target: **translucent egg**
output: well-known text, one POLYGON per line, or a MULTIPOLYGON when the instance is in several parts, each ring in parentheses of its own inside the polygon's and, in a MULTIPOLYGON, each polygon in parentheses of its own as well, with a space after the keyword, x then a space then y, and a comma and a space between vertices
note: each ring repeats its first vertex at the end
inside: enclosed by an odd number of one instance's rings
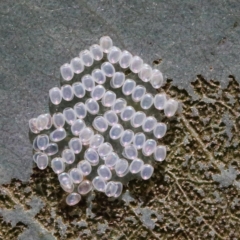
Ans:
POLYGON ((112 145, 111 144, 106 142, 106 143, 101 144, 98 149, 98 153, 101 158, 103 158, 109 154, 113 151, 112 145))
POLYGON ((73 183, 69 174, 65 172, 62 173, 58 175, 58 179, 62 188, 67 192, 72 192, 73 190, 73 183))
POLYGON ((74 190, 74 184, 73 184, 68 187, 65 186, 61 184, 60 185, 64 191, 68 193, 72 193, 74 190))
POLYGON ((111 109, 118 114, 119 113, 121 113, 123 109, 127 106, 126 100, 122 98, 120 98, 116 99, 116 100, 112 106, 111 109))
POLYGON ((41 131, 45 129, 46 129, 48 123, 48 119, 46 115, 44 114, 42 114, 38 116, 37 119, 37 124, 36 122, 38 130, 41 131))
POLYGON ((133 145, 136 146, 137 149, 141 149, 142 148, 144 143, 145 143, 146 139, 146 137, 144 133, 136 133, 133 139, 133 145))
POLYGON ((117 175, 117 176, 122 177, 126 175, 129 171, 129 165, 127 160, 123 159, 119 159, 116 164, 115 167, 115 171, 117 175))
POLYGON ((123 156, 128 159, 132 160, 136 158, 137 158, 138 154, 138 152, 136 146, 132 145, 129 145, 125 147, 123 151, 123 156))
POLYGON ((104 113, 104 117, 106 120, 109 126, 112 126, 118 123, 118 117, 116 113, 112 110, 110 110, 104 113))
POLYGON ((106 90, 102 85, 99 85, 95 86, 91 93, 91 97, 95 100, 96 100, 96 101, 101 99, 104 95, 106 91, 106 90))
POLYGON ((85 105, 87 110, 90 114, 95 115, 99 112, 99 105, 97 101, 91 98, 87 100, 86 99, 85 105))
POLYGON ((37 157, 37 161, 36 159, 37 167, 41 170, 45 170, 43 169, 47 168, 48 164, 48 156, 45 154, 39 154, 37 157))
MULTIPOLYGON (((35 119, 37 120, 33 120, 35 121, 30 124, 35 124, 32 127, 36 128, 35 131, 39 131, 38 132, 43 130, 46 129, 48 130, 49 129, 52 127, 52 122, 53 122, 52 118, 50 114, 42 114, 38 116, 39 117, 35 119)), ((34 119, 29 119, 32 120, 34 119)))
POLYGON ((119 139, 122 135, 124 130, 121 124, 115 124, 115 126, 114 124, 110 130, 109 134, 110 138, 114 140, 119 139))
POLYGON ((70 64, 72 69, 74 73, 78 74, 84 71, 84 65, 82 61, 79 57, 76 57, 72 59, 70 64))
POLYGON ((88 74, 86 75, 84 75, 81 80, 82 83, 84 88, 85 88, 86 91, 91 91, 93 90, 95 86, 95 82, 92 76, 88 74))
POLYGON ((51 164, 52 170, 57 174, 58 174, 62 173, 65 169, 65 164, 62 158, 54 158, 53 160, 52 158, 51 164))
POLYGON ((167 151, 165 146, 160 146, 160 145, 156 147, 154 154, 154 159, 157 161, 163 161, 166 157, 166 153, 167 151))
POLYGON ((92 189, 92 185, 91 181, 87 180, 85 180, 81 182, 78 187, 78 191, 81 195, 85 195, 89 193, 92 189))
POLYGON ((113 76, 110 81, 110 86, 113 88, 119 88, 124 84, 125 78, 125 74, 122 72, 115 72, 113 76))
POLYGON ((77 117, 81 119, 85 118, 87 114, 87 110, 85 104, 81 102, 77 103, 74 105, 74 110, 77 117))
POLYGON ((82 160, 78 163, 77 167, 81 172, 83 175, 84 176, 85 176, 89 175, 92 171, 92 167, 90 163, 88 163, 90 162, 86 160, 82 160))
POLYGON ((96 177, 92 180, 92 182, 93 186, 96 190, 101 192, 105 192, 106 184, 105 180, 102 178, 98 176, 96 177))
POLYGON ((124 69, 129 67, 132 60, 132 54, 125 50, 124 50, 121 55, 119 61, 119 65, 122 66, 120 67, 124 69))
POLYGON ((75 155, 73 150, 71 149, 67 149, 63 150, 61 155, 63 160, 68 164, 72 164, 75 160, 75 155))
POLYGON ((153 88, 157 89, 161 87, 163 84, 163 76, 161 72, 159 70, 155 69, 152 71, 152 75, 150 81, 150 82, 153 88))
POLYGON ((29 128, 31 131, 32 132, 36 134, 40 132, 37 127, 37 118, 33 118, 29 120, 29 128))
POLYGON ((80 132, 86 127, 85 121, 81 119, 78 119, 74 121, 71 127, 71 131, 73 135, 78 136, 79 136, 80 132))
POLYGON ((63 114, 65 118, 65 121, 70 125, 71 125, 75 122, 76 118, 76 116, 75 111, 71 108, 67 107, 69 108, 65 108, 63 111, 63 114))
POLYGON ((135 128, 142 126, 142 125, 146 118, 146 114, 144 112, 138 111, 133 115, 133 117, 131 119, 131 125, 135 128))
POLYGON ((122 110, 121 115, 120 114, 122 120, 124 121, 128 121, 132 118, 135 113, 135 109, 133 107, 129 106, 126 107, 122 110))
POLYGON ((121 56, 121 52, 122 53, 120 49, 118 47, 114 46, 110 48, 108 54, 107 53, 107 58, 110 63, 114 64, 118 62, 121 56))
POLYGON ((100 165, 97 170, 98 175, 103 179, 106 181, 109 181, 107 180, 111 179, 112 175, 111 170, 105 165, 100 165))
POLYGON ((143 166, 141 170, 141 176, 143 180, 148 180, 152 175, 154 170, 152 166, 148 164, 147 164, 143 165, 143 166))
POLYGON ((105 159, 105 165, 111 169, 113 169, 115 166, 119 158, 117 154, 114 152, 109 153, 106 157, 105 155, 104 161, 105 159))
POLYGON ((97 44, 95 44, 90 47, 90 51, 94 59, 95 60, 99 61, 100 60, 103 58, 103 51, 102 47, 101 47, 97 44))
POLYGON ((126 129, 128 130, 125 130, 121 136, 120 141, 120 142, 122 146, 126 146, 130 144, 131 144, 131 143, 133 140, 134 136, 134 132, 132 130, 126 129))
POLYGON ((80 202, 81 198, 81 196, 77 193, 70 193, 66 198, 66 204, 70 206, 73 206, 80 202))
POLYGON ((42 154, 46 155, 44 153, 40 152, 35 152, 33 156, 33 159, 35 163, 37 163, 37 159, 39 155, 44 155, 42 154))
POLYGON ((105 76, 110 77, 112 77, 114 75, 115 71, 115 69, 113 65, 109 62, 105 62, 101 65, 101 69, 105 75, 105 76))
POLYGON ((69 81, 73 78, 74 74, 73 70, 70 64, 67 63, 65 64, 60 67, 60 71, 61 75, 64 80, 69 81))
POLYGON ((78 98, 82 98, 84 97, 86 92, 84 87, 82 83, 80 82, 75 82, 72 86, 73 91, 74 95, 78 98))
POLYGON ((140 132, 141 133, 136 133, 133 139, 133 144, 137 149, 141 149, 143 146, 146 140, 146 138, 145 134, 140 132))
POLYGON ((39 155, 48 155, 44 152, 35 152, 33 155, 33 160, 36 164, 37 163, 37 159, 39 155))
POLYGON ((164 113, 167 117, 171 117, 174 116, 178 108, 178 103, 177 101, 173 99, 169 99, 166 103, 164 107, 164 113))
POLYGON ((146 89, 145 87, 141 85, 137 85, 134 89, 132 93, 132 99, 134 102, 138 102, 141 101, 141 100, 145 94, 146 93, 146 89))
POLYGON ((148 156, 150 156, 155 150, 157 146, 157 145, 156 141, 152 139, 147 139, 149 140, 146 140, 142 148, 142 151, 143 155, 148 156))
POLYGON ((133 174, 135 174, 140 172, 144 164, 144 162, 140 159, 134 159, 131 163, 129 167, 129 171, 133 174))
POLYGON ((82 144, 80 139, 78 138, 72 138, 69 142, 68 144, 70 149, 76 154, 80 153, 82 149, 82 144))
POLYGON ((100 45, 103 50, 104 53, 108 53, 110 48, 114 45, 113 44, 112 39, 108 36, 104 36, 100 38, 100 45))
POLYGON ((135 81, 131 79, 127 79, 124 83, 122 87, 122 93, 127 96, 131 94, 132 94, 132 93, 136 86, 136 82, 135 81))
POLYGON ((149 82, 152 76, 152 68, 147 64, 143 64, 141 69, 139 73, 138 74, 139 78, 144 82, 149 82))
POLYGON ((84 65, 89 67, 90 66, 92 65, 94 60, 93 57, 92 53, 88 50, 84 50, 82 51, 81 51, 79 55, 84 65))
POLYGON ((145 94, 141 100, 141 101, 140 105, 142 109, 146 109, 145 110, 150 108, 153 104, 154 99, 152 94, 148 94, 150 93, 146 94, 145 94))
POLYGON ((51 102, 55 105, 57 105, 61 103, 62 99, 62 95, 61 90, 57 87, 55 87, 49 90, 49 95, 51 102))
POLYGON ((80 132, 79 137, 83 145, 88 145, 90 141, 90 140, 94 134, 93 130, 91 129, 93 128, 87 127, 85 128, 80 132))
POLYGON ((97 116, 94 120, 92 124, 95 129, 100 132, 105 132, 108 128, 108 124, 105 118, 101 116, 97 116))
POLYGON ((114 195, 115 198, 118 198, 122 193, 123 186, 121 182, 115 182, 115 183, 117 186, 117 190, 115 194, 114 195))
POLYGON ((77 168, 72 168, 69 173, 70 176, 73 182, 73 183, 77 184, 81 182, 82 182, 83 178, 83 175, 81 171, 77 168))
POLYGON ((150 117, 146 117, 146 118, 143 123, 142 128, 144 132, 151 132, 154 128, 157 122, 156 118, 151 116, 150 117))
POLYGON ((49 143, 49 139, 48 135, 44 134, 40 135, 38 135, 37 140, 37 145, 38 149, 43 150, 45 150, 47 147, 49 143))
POLYGON ((153 133, 155 137, 159 139, 163 137, 164 136, 165 136, 167 129, 167 127, 165 123, 157 123, 154 128, 153 133))
POLYGON ((72 181, 68 173, 64 172, 58 175, 58 179, 60 183, 61 184, 65 186, 67 186, 72 185, 72 181))
POLYGON ((88 161, 92 166, 94 166, 98 165, 99 161, 99 156, 96 150, 92 148, 88 148, 85 152, 84 155, 84 159, 88 161))
POLYGON ((160 110, 164 109, 164 108, 166 104, 167 100, 166 94, 158 93, 160 94, 156 94, 154 100, 154 105, 156 109, 160 110))
POLYGON ((138 56, 134 56, 132 59, 130 66, 130 70, 134 73, 139 73, 141 71, 143 63, 143 60, 138 56))
POLYGON ((108 197, 112 197, 116 194, 118 187, 115 183, 116 182, 111 181, 109 182, 108 182, 106 186, 105 193, 108 197))
POLYGON ((48 147, 44 150, 44 153, 48 155, 49 156, 55 155, 58 151, 58 145, 55 143, 50 143, 46 146, 48 147))
POLYGON ((93 70, 92 74, 91 74, 95 82, 99 84, 104 84, 106 80, 106 78, 105 74, 102 70, 98 69, 94 69, 96 70, 93 70))
POLYGON ((116 100, 116 95, 115 93, 111 91, 107 91, 104 95, 102 99, 102 105, 106 107, 111 107, 114 103, 116 100))
POLYGON ((66 132, 64 128, 57 128, 57 129, 52 132, 51 131, 50 137, 49 135, 51 141, 56 142, 58 142, 62 140, 66 137, 66 132))
POLYGON ((90 149, 91 148, 97 149, 104 141, 104 137, 103 136, 99 134, 95 134, 90 140, 89 147, 90 145, 90 149))

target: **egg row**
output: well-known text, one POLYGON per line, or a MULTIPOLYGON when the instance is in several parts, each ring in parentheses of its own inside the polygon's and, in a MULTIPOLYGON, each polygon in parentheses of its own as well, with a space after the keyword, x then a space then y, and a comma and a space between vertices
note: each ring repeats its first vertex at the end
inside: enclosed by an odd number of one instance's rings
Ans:
MULTIPOLYGON (((163 76, 161 72, 156 69, 152 69, 149 65, 144 63, 142 59, 138 56, 134 56, 129 52, 125 50, 123 51, 119 48, 113 45, 111 38, 107 36, 105 36, 100 39, 99 45, 97 44, 92 45, 89 50, 84 50, 79 53, 79 57, 76 57, 71 60, 70 65, 68 62, 60 67, 60 71, 61 75, 64 80, 69 81, 73 78, 74 74, 78 74, 84 71, 84 68, 92 66, 94 60, 98 61, 102 59, 105 53, 107 54, 107 58, 110 63, 113 64, 119 63, 120 67, 124 69, 129 68, 133 73, 137 73, 140 79, 145 82, 150 82, 155 89, 160 88, 163 83, 163 76)), ((112 75, 113 73, 109 66, 105 66, 106 72, 108 75, 112 75)))
MULTIPOLYGON (((125 131, 122 125, 118 123, 118 116, 114 112, 110 110, 103 115, 105 116, 97 116, 93 121, 92 126, 99 132, 105 132, 108 128, 108 126, 112 126, 109 132, 109 137, 114 140, 119 139, 122 146, 129 145, 132 141, 136 145, 137 149, 141 149, 147 137, 142 133, 138 133, 134 135, 133 131, 129 129, 125 131)), ((71 124, 71 131, 74 136, 79 136, 84 145, 87 145, 90 139, 94 134, 92 128, 86 126, 86 122, 82 119, 78 119, 70 120, 68 117, 67 121, 71 124)), ((50 140, 54 142, 59 142, 66 138, 67 134, 65 129, 63 127, 65 123, 65 118, 64 114, 60 113, 53 114, 53 124, 58 128, 49 134, 50 140)), ((167 128, 166 124, 162 123, 158 123, 154 117, 146 117, 143 123, 142 128, 145 132, 149 132, 153 131, 153 135, 158 139, 162 138, 166 133, 167 128)), ((46 149, 49 143, 49 137, 45 134, 41 134, 36 137, 33 142, 33 148, 36 149, 38 144, 38 149, 42 150, 46 149)), ((136 112, 136 118, 138 122, 141 117, 141 112, 136 112)), ((136 122, 132 120, 131 124, 136 127, 136 122)))
MULTIPOLYGON (((94 181, 84 180, 78 185, 77 189, 77 193, 75 192, 71 192, 66 198, 66 203, 70 206, 76 205, 79 201, 80 203, 81 198, 86 195, 93 190, 98 190, 98 189, 105 193, 108 197, 112 197, 116 198, 120 196, 122 192, 123 186, 121 182, 115 181, 111 181, 107 183, 100 178, 95 177, 94 181)), ((63 184, 62 187, 63 188, 64 188, 63 184)))
MULTIPOLYGON (((146 88, 141 85, 136 85, 136 81, 129 79, 125 80, 125 75, 120 72, 116 72, 110 82, 110 83, 113 88, 122 87, 123 94, 127 96, 131 94, 133 102, 140 102, 141 109, 147 110, 153 106, 159 110, 164 110, 165 115, 168 117, 172 117, 177 110, 178 106, 178 102, 173 99, 167 99, 166 93, 158 94, 154 96, 150 93, 146 93, 146 88)), ((60 104, 63 99, 67 101, 71 101, 74 97, 74 95, 79 98, 83 98, 88 90, 91 92, 91 97, 96 101, 102 99, 103 106, 108 106, 108 102, 104 103, 107 96, 111 94, 112 98, 116 98, 116 94, 111 91, 107 91, 102 85, 95 85, 94 77, 90 75, 86 75, 82 77, 82 82, 75 82, 72 86, 67 84, 62 86, 60 90, 57 86, 49 90, 49 94, 51 102, 56 105, 60 104)), ((98 84, 100 80, 102 84, 106 80, 101 77, 102 80, 98 79, 98 84)), ((97 70, 100 73, 101 70, 97 70)), ((96 69, 92 72, 95 72, 96 70, 96 69)))
MULTIPOLYGON (((112 106, 112 110, 106 111, 103 116, 97 116, 93 121, 92 125, 97 131, 101 132, 105 132, 108 128, 108 126, 113 126, 110 132, 110 137, 113 139, 117 139, 123 131, 123 127, 119 124, 119 118, 117 113, 120 113, 120 117, 122 121, 130 121, 132 127, 137 128, 141 126, 144 132, 149 132, 153 131, 154 136, 157 138, 161 138, 166 134, 167 126, 163 123, 158 123, 155 117, 147 117, 145 113, 140 111, 136 112, 134 108, 130 106, 125 106, 126 102, 121 99, 117 99, 112 106)), ((66 136, 66 132, 64 127, 66 121, 71 127, 71 131, 73 135, 78 136, 81 130, 86 127, 86 125, 83 119, 87 114, 89 112, 96 114, 99 112, 99 106, 97 102, 93 99, 89 99, 84 103, 79 103, 75 104, 74 108, 65 108, 61 114, 60 112, 53 114, 52 118, 49 114, 44 114, 40 115, 40 121, 39 117, 34 119, 30 119, 29 124, 30 130, 35 133, 39 133, 40 131, 38 128, 38 120, 41 124, 41 130, 47 123, 49 128, 53 124, 57 129, 53 131, 50 135, 50 137, 53 142, 57 142, 63 140, 66 136)))
MULTIPOLYGON (((105 182, 111 179, 113 175, 112 171, 115 171, 116 176, 123 177, 129 173, 134 174, 140 173, 140 176, 145 180, 149 179, 152 175, 153 171, 153 167, 151 171, 146 172, 146 168, 150 169, 149 164, 145 164, 141 159, 134 159, 129 165, 129 161, 123 158, 119 158, 118 156, 114 156, 115 152, 111 152, 103 158, 104 164, 99 165, 97 169, 97 173, 105 182), (114 165, 113 162, 113 155, 114 157, 114 165)), ((77 184, 81 182, 84 178, 92 173, 92 166, 98 165, 92 158, 90 162, 87 155, 89 152, 84 154, 84 160, 79 161, 76 168, 71 168, 68 172, 68 174, 71 179, 72 183, 77 184)), ((58 157, 51 160, 51 167, 53 171, 57 174, 62 174, 65 170, 66 164, 65 159, 58 157)), ((41 170, 47 167, 49 159, 48 159, 47 155, 43 154, 38 154, 36 161, 37 165, 41 170)), ((96 153, 98 151, 93 151, 96 153)), ((68 190, 72 189, 72 187, 68 190)))

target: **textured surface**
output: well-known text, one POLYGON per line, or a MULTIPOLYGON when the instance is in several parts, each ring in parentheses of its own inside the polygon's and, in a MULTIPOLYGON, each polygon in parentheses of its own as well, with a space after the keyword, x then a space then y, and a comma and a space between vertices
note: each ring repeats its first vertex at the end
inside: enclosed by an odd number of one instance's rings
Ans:
POLYGON ((1 228, 0 239, 79 239, 149 239, 166 238, 191 239, 195 238, 239 239, 240 196, 239 163, 239 84, 239 58, 240 5, 239 1, 161 1, 152 2, 148 1, 62 1, 7 1, 3 0, 0 4, 0 123, 1 130, 0 143, 0 185, 4 183, 0 195, 0 224, 1 228), (76 208, 65 207, 63 190, 56 186, 57 180, 50 168, 46 173, 33 169, 31 144, 29 140, 27 123, 29 118, 49 111, 48 100, 48 90, 54 86, 60 86, 59 68, 61 64, 67 62, 81 50, 96 42, 103 35, 110 35, 117 45, 139 55, 147 62, 157 66, 171 82, 164 87, 170 95, 183 101, 183 114, 168 122, 169 132, 163 143, 168 145, 168 158, 164 164, 156 167, 154 177, 148 181, 132 181, 129 185, 130 190, 123 197, 123 201, 108 202, 107 198, 99 194, 81 202, 76 208), (210 78, 219 82, 209 82, 210 78))

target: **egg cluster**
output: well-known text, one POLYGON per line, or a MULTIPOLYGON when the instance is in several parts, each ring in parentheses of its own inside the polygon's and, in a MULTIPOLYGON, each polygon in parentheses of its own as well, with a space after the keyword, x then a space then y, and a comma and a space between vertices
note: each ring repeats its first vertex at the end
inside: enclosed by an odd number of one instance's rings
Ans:
POLYGON ((154 161, 163 161, 166 156, 166 146, 158 145, 157 140, 162 138, 166 134, 167 128, 166 124, 158 121, 154 116, 147 116, 145 111, 154 107, 157 111, 162 110, 166 117, 171 117, 176 113, 178 106, 178 101, 169 98, 165 93, 159 93, 155 95, 148 93, 144 83, 149 82, 153 88, 158 89, 163 85, 163 76, 159 70, 153 69, 138 56, 134 56, 126 50, 122 51, 114 45, 110 37, 105 36, 100 39, 100 43, 92 45, 89 50, 81 51, 78 57, 72 59, 70 63, 63 64, 60 69, 61 75, 64 81, 71 81, 75 74, 82 74, 86 68, 91 67, 95 61, 108 60, 101 63, 100 67, 93 70, 91 74, 82 75, 81 81, 64 85, 60 88, 56 87, 50 89, 49 94, 50 101, 54 105, 59 105, 62 101, 69 102, 75 98, 83 100, 71 107, 67 107, 61 112, 57 112, 52 115, 48 114, 43 114, 29 120, 29 127, 32 133, 38 134, 33 141, 34 154, 33 158, 39 169, 45 169, 50 164, 53 171, 57 174, 60 185, 68 194, 65 202, 69 205, 76 205, 82 197, 94 189, 104 193, 109 197, 117 198, 121 195, 123 187, 123 179, 130 175, 139 176, 146 181, 152 176, 154 169, 150 162, 143 159, 153 155, 154 161), (125 72, 115 70, 117 66, 124 70, 128 69, 142 80, 143 84, 139 85, 133 79, 126 79, 125 72), (69 138, 67 145, 60 152, 58 143, 69 138), (126 99, 130 97, 140 111, 136 110, 126 99), (117 88, 126 97, 117 98, 117 88), (39 134, 40 132, 53 129, 49 134, 39 134), (93 117, 93 121, 85 120, 89 114, 93 117), (109 83, 109 89, 104 88, 105 83, 109 83), (81 152, 83 153, 82 160, 78 160, 81 152), (129 124, 128 128, 124 129, 125 124, 129 124), (59 155, 51 160, 52 155, 54 155, 59 155), (67 125, 71 131, 65 130, 67 125), (101 115, 101 108, 105 109, 101 115))

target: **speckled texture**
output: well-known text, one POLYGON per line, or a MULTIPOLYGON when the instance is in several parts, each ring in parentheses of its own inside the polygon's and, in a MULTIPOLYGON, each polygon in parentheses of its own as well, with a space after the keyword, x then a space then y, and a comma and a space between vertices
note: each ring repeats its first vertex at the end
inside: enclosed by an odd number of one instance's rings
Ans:
POLYGON ((0 239, 47 239, 212 239, 238 239, 240 210, 239 197, 240 182, 239 177, 239 115, 240 109, 239 102, 240 94, 239 87, 240 77, 239 58, 240 5, 239 1, 155 1, 90 1, 35 1, 25 0, 20 3, 10 0, 0 2, 0 126, 1 130, 0 143, 0 184, 2 184, 0 196, 0 239), (60 86, 59 67, 85 48, 96 42, 103 35, 109 35, 118 46, 139 55, 147 62, 154 65, 163 72, 165 79, 173 79, 164 88, 172 97, 176 97, 182 101, 182 114, 168 122, 169 131, 163 142, 168 145, 168 156, 164 165, 157 165, 153 178, 146 182, 135 180, 130 182, 129 189, 121 201, 110 201, 101 194, 90 196, 75 207, 67 207, 64 202, 64 193, 57 185, 56 175, 49 169, 45 173, 33 168, 31 145, 28 134, 28 119, 41 113, 49 111, 48 90, 54 86, 60 86), (18 222, 11 222, 16 218, 18 222))

